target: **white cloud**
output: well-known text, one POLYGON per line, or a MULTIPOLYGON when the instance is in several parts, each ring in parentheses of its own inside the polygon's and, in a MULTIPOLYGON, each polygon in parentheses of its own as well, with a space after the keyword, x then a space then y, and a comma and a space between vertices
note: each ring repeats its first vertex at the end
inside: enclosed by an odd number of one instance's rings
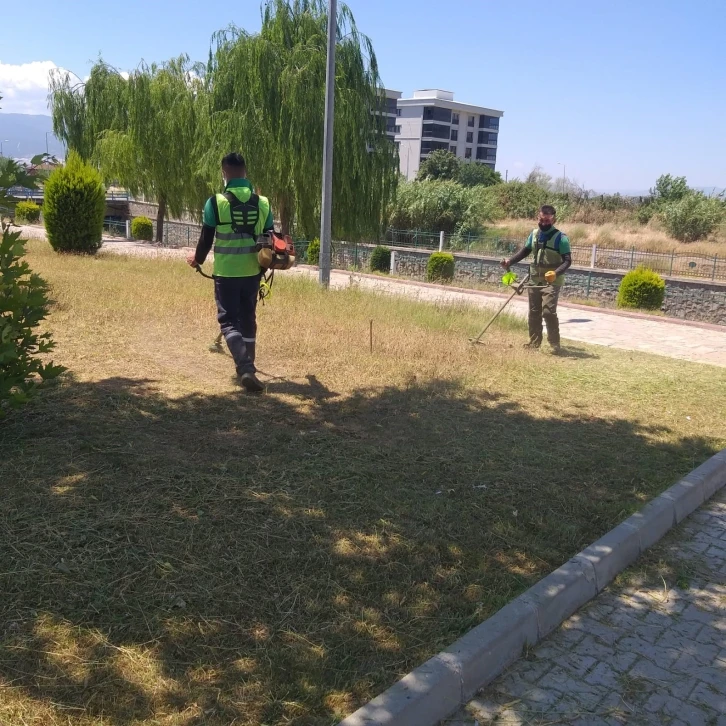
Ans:
POLYGON ((49 72, 58 67, 51 61, 38 61, 22 64, 5 64, 0 61, 0 94, 3 98, 0 102, 2 112, 8 112, 32 114, 49 114, 47 102, 49 72))

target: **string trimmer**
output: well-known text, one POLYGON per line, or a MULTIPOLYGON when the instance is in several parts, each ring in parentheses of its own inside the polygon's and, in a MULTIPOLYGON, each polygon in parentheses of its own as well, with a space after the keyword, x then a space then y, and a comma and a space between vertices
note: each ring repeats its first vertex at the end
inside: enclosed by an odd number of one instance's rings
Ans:
POLYGON ((521 295, 525 289, 542 288, 547 285, 529 284, 530 276, 530 272, 523 278, 521 282, 517 283, 517 275, 511 271, 507 271, 502 279, 502 283, 513 289, 513 292, 476 337, 468 339, 471 343, 481 344, 481 339, 489 328, 516 295, 521 295))

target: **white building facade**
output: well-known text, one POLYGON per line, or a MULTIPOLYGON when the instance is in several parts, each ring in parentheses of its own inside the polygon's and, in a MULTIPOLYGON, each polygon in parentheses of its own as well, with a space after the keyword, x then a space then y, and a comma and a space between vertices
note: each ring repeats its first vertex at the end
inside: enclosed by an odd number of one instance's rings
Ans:
POLYGON ((397 122, 393 124, 395 131, 395 142, 398 148, 401 173, 409 180, 415 178, 421 164, 431 152, 437 149, 449 150, 464 161, 483 164, 495 169, 500 123, 503 111, 477 106, 456 101, 452 92, 435 89, 417 90, 410 99, 397 98, 397 122))

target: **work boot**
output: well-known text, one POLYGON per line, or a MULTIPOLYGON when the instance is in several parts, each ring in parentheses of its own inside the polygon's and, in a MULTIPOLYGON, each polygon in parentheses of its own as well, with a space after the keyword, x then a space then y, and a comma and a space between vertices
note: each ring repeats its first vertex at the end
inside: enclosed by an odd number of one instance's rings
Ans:
POLYGON ((253 372, 246 372, 239 375, 241 385, 250 393, 258 393, 264 391, 264 385, 259 380, 253 372))
POLYGON ((556 355, 560 354, 561 350, 561 345, 558 343, 552 343, 551 346, 552 353, 556 355))

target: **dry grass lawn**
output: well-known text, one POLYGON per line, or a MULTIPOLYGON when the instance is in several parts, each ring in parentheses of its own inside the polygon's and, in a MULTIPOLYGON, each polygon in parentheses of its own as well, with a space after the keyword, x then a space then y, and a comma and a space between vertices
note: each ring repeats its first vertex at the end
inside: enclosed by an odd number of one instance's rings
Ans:
POLYGON ((260 310, 259 365, 270 385, 264 396, 246 396, 234 385, 230 357, 207 351, 216 334, 210 283, 179 262, 100 255, 95 259, 56 256, 41 242, 31 244, 30 263, 51 282, 56 304, 49 323, 58 344, 54 359, 70 368, 64 379, 0 425, 2 505, 0 517, 0 723, 16 726, 267 726, 333 724, 489 615, 726 444, 726 370, 594 347, 569 347, 563 357, 522 351, 522 324, 507 319, 487 337, 488 345, 473 347, 466 340, 482 326, 482 313, 459 307, 445 308, 350 290, 322 292, 309 282, 279 274, 272 301, 260 310), (374 320, 374 352, 368 350, 369 320, 374 320))

